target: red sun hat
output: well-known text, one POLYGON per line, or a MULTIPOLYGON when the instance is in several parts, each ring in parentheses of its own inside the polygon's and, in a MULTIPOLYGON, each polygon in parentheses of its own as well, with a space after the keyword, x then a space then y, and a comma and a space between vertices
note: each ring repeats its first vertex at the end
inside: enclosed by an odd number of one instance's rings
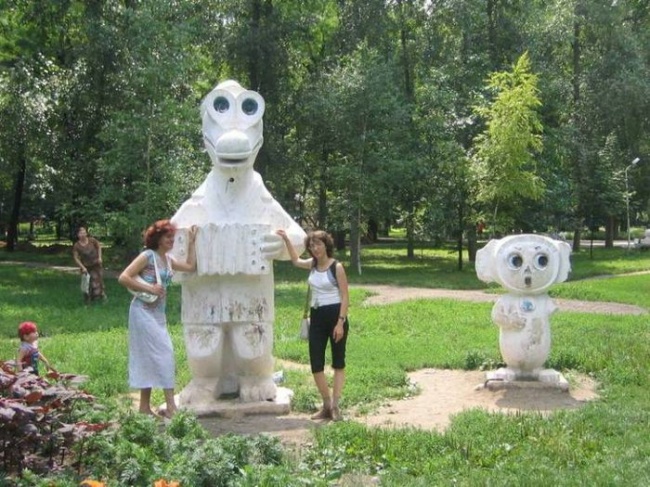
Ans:
POLYGON ((31 322, 24 322, 19 325, 18 329, 18 333, 20 337, 22 337, 35 332, 37 331, 37 327, 35 323, 31 322))

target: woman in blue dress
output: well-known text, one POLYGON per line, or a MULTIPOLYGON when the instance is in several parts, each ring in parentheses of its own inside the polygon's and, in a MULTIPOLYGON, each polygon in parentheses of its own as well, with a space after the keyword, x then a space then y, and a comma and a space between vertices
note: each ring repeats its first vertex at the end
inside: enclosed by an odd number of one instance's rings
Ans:
POLYGON ((171 281, 173 271, 193 272, 196 268, 194 244, 197 229, 193 226, 188 233, 189 249, 186 262, 177 261, 167 254, 173 249, 175 228, 169 220, 160 220, 151 225, 144 234, 144 242, 146 249, 131 262, 121 274, 118 280, 120 284, 134 291, 152 294, 158 297, 154 302, 148 303, 135 296, 131 302, 129 312, 129 386, 140 390, 140 400, 139 411, 144 414, 154 415, 151 406, 151 388, 163 388, 166 404, 165 416, 171 417, 177 410, 174 398, 175 374, 175 363, 172 342, 167 329, 166 310, 166 289, 171 281), (156 275, 156 267, 159 275, 159 281, 156 275))

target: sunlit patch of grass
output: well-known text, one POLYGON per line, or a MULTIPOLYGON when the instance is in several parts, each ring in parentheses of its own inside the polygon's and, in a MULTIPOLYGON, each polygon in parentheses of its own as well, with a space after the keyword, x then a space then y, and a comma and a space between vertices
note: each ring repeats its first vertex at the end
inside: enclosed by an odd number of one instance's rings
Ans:
POLYGON ((646 275, 634 275, 618 277, 613 277, 605 279, 593 279, 563 283, 552 288, 551 292, 552 296, 568 299, 574 299, 592 301, 601 301, 631 304, 647 308, 649 303, 648 298, 650 294, 650 274, 646 275))

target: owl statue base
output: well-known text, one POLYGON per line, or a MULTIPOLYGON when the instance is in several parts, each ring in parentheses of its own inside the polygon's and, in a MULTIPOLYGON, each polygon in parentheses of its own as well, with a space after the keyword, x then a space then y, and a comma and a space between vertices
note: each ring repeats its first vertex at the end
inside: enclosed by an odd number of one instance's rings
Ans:
POLYGON ((511 388, 519 388, 530 387, 531 383, 539 384, 542 387, 554 388, 563 391, 569 391, 569 384, 565 377, 558 371, 551 369, 544 369, 530 373, 526 373, 505 367, 492 371, 486 372, 486 380, 482 387, 492 390, 499 390, 511 388))

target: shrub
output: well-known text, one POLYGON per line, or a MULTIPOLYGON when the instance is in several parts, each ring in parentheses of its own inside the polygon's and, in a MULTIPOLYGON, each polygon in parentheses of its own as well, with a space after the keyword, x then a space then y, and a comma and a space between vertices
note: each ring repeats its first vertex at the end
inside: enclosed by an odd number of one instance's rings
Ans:
POLYGON ((93 423, 81 420, 82 415, 94 402, 94 397, 79 389, 75 386, 84 381, 85 377, 68 374, 61 374, 51 371, 45 378, 35 375, 28 371, 15 372, 12 364, 8 362, 0 362, 0 461, 4 472, 10 477, 21 477, 24 471, 28 470, 38 475, 50 471, 57 471, 74 464, 81 472, 83 454, 82 449, 76 447, 88 437, 108 427, 109 423, 93 423))

